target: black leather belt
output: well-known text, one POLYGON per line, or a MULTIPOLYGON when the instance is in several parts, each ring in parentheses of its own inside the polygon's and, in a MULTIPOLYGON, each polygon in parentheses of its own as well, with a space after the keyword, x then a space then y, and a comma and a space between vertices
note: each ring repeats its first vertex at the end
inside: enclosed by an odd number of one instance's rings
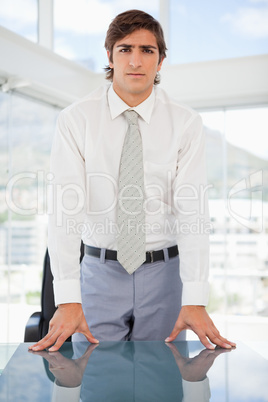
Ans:
MULTIPOLYGON (((164 260, 164 251, 162 250, 158 250, 156 251, 152 251, 146 252, 146 259, 145 263, 152 263, 158 261, 164 260)), ((92 247, 92 246, 85 245, 85 254, 96 257, 100 258, 101 252, 101 248, 92 247)), ((112 260, 117 260, 117 251, 113 250, 105 249, 105 259, 112 260)), ((179 254, 178 247, 177 245, 167 248, 169 258, 173 258, 179 254)))

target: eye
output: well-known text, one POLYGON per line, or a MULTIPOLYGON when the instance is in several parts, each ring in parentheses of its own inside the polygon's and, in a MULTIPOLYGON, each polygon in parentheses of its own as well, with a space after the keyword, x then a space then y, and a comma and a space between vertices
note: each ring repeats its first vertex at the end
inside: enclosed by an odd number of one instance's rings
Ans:
POLYGON ((120 49, 120 52, 125 53, 126 52, 130 52, 130 49, 128 48, 124 48, 120 49))
POLYGON ((150 49, 144 49, 144 52, 149 54, 153 54, 154 52, 150 49))

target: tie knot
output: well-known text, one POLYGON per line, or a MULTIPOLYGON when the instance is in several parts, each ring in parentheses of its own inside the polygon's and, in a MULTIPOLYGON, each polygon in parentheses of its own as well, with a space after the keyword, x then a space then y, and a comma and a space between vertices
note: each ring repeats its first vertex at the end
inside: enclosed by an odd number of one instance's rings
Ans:
POLYGON ((132 110, 128 110, 124 112, 124 114, 127 120, 129 125, 138 125, 138 113, 136 111, 132 110))

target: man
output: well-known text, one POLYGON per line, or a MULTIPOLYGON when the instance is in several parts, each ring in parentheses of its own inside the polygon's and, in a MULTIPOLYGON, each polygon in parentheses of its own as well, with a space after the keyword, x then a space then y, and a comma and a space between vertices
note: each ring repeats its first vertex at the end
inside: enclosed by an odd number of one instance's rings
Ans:
POLYGON ((98 89, 88 96, 62 111, 58 119, 57 130, 52 150, 51 170, 55 177, 53 213, 49 217, 49 250, 54 280, 55 301, 58 308, 50 323, 48 334, 31 349, 38 350, 50 347, 50 351, 58 350, 67 338, 74 333, 73 340, 87 340, 92 343, 97 343, 101 340, 162 340, 171 341, 183 338, 181 331, 192 328, 206 348, 213 349, 211 342, 225 348, 230 348, 235 345, 221 336, 205 310, 208 299, 208 234, 198 228, 199 222, 208 222, 206 191, 204 145, 201 119, 197 113, 171 100, 164 91, 156 87, 163 61, 166 56, 166 47, 161 26, 153 17, 141 11, 131 10, 118 15, 110 24, 105 41, 109 65, 106 69, 108 78, 113 84, 98 89), (86 251, 80 270, 79 259, 81 232, 86 251), (138 252, 127 237, 130 233, 139 243, 138 252), (130 262, 128 267, 122 250, 127 243, 130 262), (127 176, 132 176, 130 184, 125 184, 122 172, 128 171, 127 176), (129 135, 133 139, 128 153, 124 151, 129 135), (142 160, 142 167, 136 162, 135 157, 142 160), (140 203, 140 208, 135 207, 137 199, 140 203))

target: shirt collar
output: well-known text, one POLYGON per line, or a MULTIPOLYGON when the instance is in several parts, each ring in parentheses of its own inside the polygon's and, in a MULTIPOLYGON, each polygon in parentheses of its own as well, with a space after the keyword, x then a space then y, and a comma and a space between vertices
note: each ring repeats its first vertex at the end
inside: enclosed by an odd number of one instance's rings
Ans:
POLYGON ((112 120, 114 119, 127 110, 135 110, 144 120, 149 125, 151 117, 155 101, 155 91, 153 87, 152 92, 148 98, 136 107, 131 107, 124 102, 116 93, 113 88, 113 85, 110 85, 110 88, 108 90, 108 102, 110 110, 112 120))

